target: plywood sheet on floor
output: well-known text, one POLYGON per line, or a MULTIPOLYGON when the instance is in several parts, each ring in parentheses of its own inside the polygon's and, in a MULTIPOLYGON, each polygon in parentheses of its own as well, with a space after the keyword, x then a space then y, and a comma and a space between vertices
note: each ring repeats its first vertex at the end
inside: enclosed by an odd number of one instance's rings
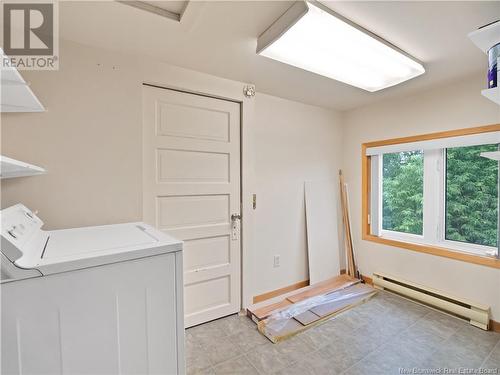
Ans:
POLYGON ((308 286, 287 294, 283 296, 274 298, 268 301, 264 301, 253 305, 247 308, 248 315, 256 322, 266 318, 274 312, 286 308, 293 303, 299 302, 305 299, 330 292, 350 286, 362 282, 359 280, 346 275, 340 275, 316 284, 308 286))
MULTIPOLYGON (((257 322, 258 330, 265 336, 275 343, 282 341, 296 334, 314 326, 318 325, 336 315, 361 303, 375 295, 376 291, 373 287, 363 284, 350 284, 346 287, 340 287, 332 291, 322 294, 303 299, 286 307, 274 311, 264 319, 257 322)), ((345 280, 335 280, 342 281, 340 285, 346 284, 345 280)))
POLYGON ((344 274, 324 281, 316 284, 315 283, 314 287, 304 291, 301 291, 288 297, 287 296, 287 300, 293 303, 296 303, 309 298, 319 295, 331 292, 336 290, 345 288, 355 284, 360 283, 360 280, 344 274))

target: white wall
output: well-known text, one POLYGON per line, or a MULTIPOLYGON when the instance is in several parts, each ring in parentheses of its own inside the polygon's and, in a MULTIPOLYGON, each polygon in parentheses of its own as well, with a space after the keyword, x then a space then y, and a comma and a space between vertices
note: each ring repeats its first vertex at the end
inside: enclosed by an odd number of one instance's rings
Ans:
POLYGON ((341 156, 341 128, 339 124, 339 116, 332 111, 258 93, 256 100, 255 143, 256 148, 255 161, 257 204, 255 227, 255 251, 258 262, 255 268, 260 276, 256 280, 255 291, 261 293, 288 285, 295 282, 308 279, 307 251, 304 194, 304 180, 337 179, 341 156), (280 254, 280 268, 273 268, 273 257, 280 254))
POLYGON ((486 81, 483 75, 465 78, 460 82, 411 97, 383 102, 343 114, 343 163, 350 192, 354 246, 361 272, 366 275, 371 275, 374 271, 384 272, 485 304, 491 305, 494 320, 500 321, 500 269, 496 269, 383 245, 361 240, 361 144, 365 142, 483 125, 500 123, 500 108, 481 96, 479 91, 485 86, 486 81))
POLYGON ((255 100, 242 97, 244 84, 172 66, 63 41, 60 47, 60 70, 53 72, 22 72, 24 76, 47 109, 46 113, 26 114, 2 114, 2 154, 45 167, 48 175, 2 181, 2 208, 20 202, 39 212, 48 229, 142 220, 142 82, 161 84, 226 97, 243 101, 243 214, 244 301, 248 303, 252 296, 307 279, 303 182, 307 179, 326 179, 334 176, 340 162, 340 126, 337 115, 332 111, 257 93, 255 100), (254 191, 255 181, 258 180, 258 211, 251 210, 251 195, 254 191), (281 268, 272 269, 272 254, 281 254, 281 268))
POLYGON ((141 97, 141 71, 134 62, 102 51, 87 49, 74 44, 62 44, 60 71, 25 71, 21 72, 48 111, 41 113, 2 113, 2 154, 47 168, 48 174, 41 176, 7 180, 2 180, 2 208, 20 202, 39 212, 47 229, 62 228, 139 220, 142 214, 142 204, 141 97))
MULTIPOLYGON (((336 178, 341 153, 350 192, 354 242, 361 271, 365 274, 383 271, 484 303, 492 305, 495 319, 500 322, 500 270, 362 241, 360 224, 361 204, 361 142, 500 122, 500 109, 479 95, 484 83, 483 75, 413 97, 380 103, 339 116, 331 111, 258 93, 256 99, 244 100, 244 169, 244 180, 250 182, 243 192, 245 218, 244 233, 244 296, 246 303, 254 295, 307 279, 307 267, 303 191, 303 180, 336 178), (281 266, 273 269, 272 258, 275 253, 281 255, 281 266), (257 192, 257 211, 250 210, 252 192, 257 192)), ((2 181, 2 208, 20 201, 39 211, 48 229, 140 220, 142 213, 141 127, 142 123, 141 83, 146 81, 229 97, 242 97, 242 83, 145 60, 64 42, 61 46, 61 70, 56 72, 26 72, 22 73, 49 111, 37 114, 2 114, 2 154, 46 167, 49 173, 43 176, 2 181)))
POLYGON ((34 209, 38 210, 48 229, 141 220, 142 212, 142 82, 156 83, 240 99, 244 84, 144 59, 83 46, 75 43, 63 42, 61 46, 60 71, 22 71, 23 75, 47 109, 45 113, 2 113, 2 154, 44 167, 49 171, 46 175, 29 178, 2 180, 2 207, 21 202, 34 209))

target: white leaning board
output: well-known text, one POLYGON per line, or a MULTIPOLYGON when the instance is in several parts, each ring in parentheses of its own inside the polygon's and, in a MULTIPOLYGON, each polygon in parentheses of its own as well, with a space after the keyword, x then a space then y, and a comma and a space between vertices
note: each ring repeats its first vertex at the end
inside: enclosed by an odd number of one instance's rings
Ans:
POLYGON ((340 274, 339 246, 337 212, 337 202, 338 192, 337 183, 333 181, 305 181, 306 221, 310 285, 338 275, 340 274))

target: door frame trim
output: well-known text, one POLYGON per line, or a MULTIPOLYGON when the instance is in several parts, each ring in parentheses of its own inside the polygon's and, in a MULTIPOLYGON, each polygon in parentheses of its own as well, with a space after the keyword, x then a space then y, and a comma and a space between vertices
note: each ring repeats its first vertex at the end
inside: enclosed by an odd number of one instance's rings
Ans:
MULTIPOLYGON (((222 96, 212 95, 208 94, 194 91, 187 90, 179 88, 171 87, 163 85, 152 84, 148 83, 143 83, 143 86, 146 86, 156 88, 164 89, 177 92, 190 94, 205 97, 221 100, 228 101, 239 104, 241 105, 241 101, 229 98, 221 97, 222 96)), ((240 126, 241 128, 241 123, 240 126)))
POLYGON ((244 309, 252 304, 252 300, 254 292, 250 287, 252 284, 252 275, 251 265, 253 264, 251 259, 253 243, 254 223, 254 212, 252 202, 253 187, 255 186, 254 171, 254 148, 252 127, 251 124, 254 117, 254 102, 253 98, 246 98, 243 93, 243 88, 245 84, 241 83, 240 95, 235 95, 234 89, 229 92, 224 91, 223 95, 209 94, 202 91, 188 89, 165 84, 156 83, 144 81, 141 86, 157 88, 221 100, 227 101, 239 104, 240 108, 240 212, 242 217, 240 224, 240 309, 244 309))

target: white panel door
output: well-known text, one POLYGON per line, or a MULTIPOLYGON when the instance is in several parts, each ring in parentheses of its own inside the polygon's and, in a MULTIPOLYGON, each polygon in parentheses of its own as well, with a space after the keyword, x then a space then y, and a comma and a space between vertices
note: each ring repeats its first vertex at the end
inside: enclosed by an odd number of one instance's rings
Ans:
POLYGON ((145 221, 170 234, 184 242, 184 285, 185 325, 188 327, 240 311, 240 220, 232 217, 240 215, 240 105, 234 102, 145 85, 143 92, 143 212, 145 221))

